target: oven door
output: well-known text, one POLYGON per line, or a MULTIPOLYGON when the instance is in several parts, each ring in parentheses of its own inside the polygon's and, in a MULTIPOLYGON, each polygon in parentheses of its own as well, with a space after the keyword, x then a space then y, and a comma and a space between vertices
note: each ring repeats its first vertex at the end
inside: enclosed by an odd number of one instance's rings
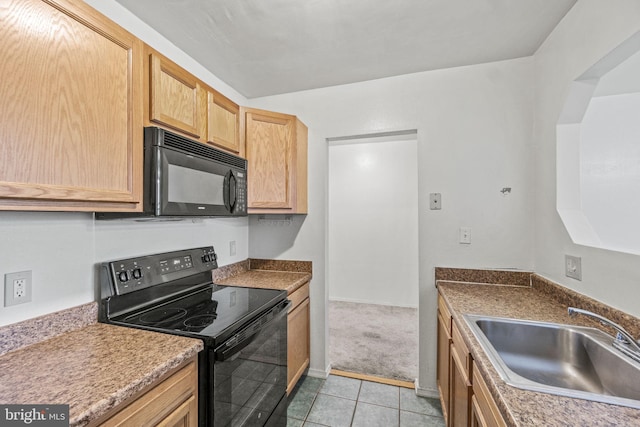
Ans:
POLYGON ((213 351, 213 426, 286 426, 287 351, 287 313, 291 303, 286 300, 258 318, 213 351))

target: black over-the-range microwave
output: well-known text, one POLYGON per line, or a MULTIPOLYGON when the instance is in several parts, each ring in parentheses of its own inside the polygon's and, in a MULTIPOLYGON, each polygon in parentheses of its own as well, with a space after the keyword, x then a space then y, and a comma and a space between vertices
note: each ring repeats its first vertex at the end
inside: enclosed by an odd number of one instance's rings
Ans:
POLYGON ((144 132, 144 155, 143 212, 131 213, 104 212, 95 214, 98 219, 142 217, 247 216, 247 160, 157 127, 145 127, 144 132))

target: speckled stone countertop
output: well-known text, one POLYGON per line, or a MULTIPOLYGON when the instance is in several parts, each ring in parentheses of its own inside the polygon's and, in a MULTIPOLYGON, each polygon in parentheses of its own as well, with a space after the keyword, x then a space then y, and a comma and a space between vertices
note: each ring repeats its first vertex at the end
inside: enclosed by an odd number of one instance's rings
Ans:
MULTIPOLYGON (((197 354, 204 347, 200 340, 98 323, 93 323, 43 339, 39 342, 17 347, 0 356, 0 404, 70 404, 70 426, 83 426, 100 417, 130 397, 144 390, 169 372, 197 354)), ((16 330, 18 324, 6 326, 3 330, 16 330)))
POLYGON ((290 294, 306 283, 310 281, 312 277, 312 267, 311 262, 303 261, 287 261, 271 260, 249 259, 249 260, 223 267, 214 271, 213 279, 216 284, 260 288, 285 290, 290 294))
POLYGON ((454 321, 458 327, 474 359, 474 363, 482 373, 489 389, 508 424, 512 426, 528 426, 640 426, 640 410, 614 405, 523 390, 507 385, 500 377, 466 323, 461 314, 478 314, 541 321, 546 321, 594 327, 601 327, 597 324, 584 316, 568 317, 567 306, 554 296, 535 286, 475 284, 445 281, 437 281, 437 287, 451 311, 454 321))

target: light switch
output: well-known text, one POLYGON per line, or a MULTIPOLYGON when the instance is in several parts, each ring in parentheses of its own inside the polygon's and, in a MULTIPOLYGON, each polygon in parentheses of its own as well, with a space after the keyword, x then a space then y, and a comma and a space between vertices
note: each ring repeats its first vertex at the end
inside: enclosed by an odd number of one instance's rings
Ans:
POLYGON ((471 242, 471 228, 469 227, 460 227, 459 232, 459 243, 464 244, 470 244, 471 242))

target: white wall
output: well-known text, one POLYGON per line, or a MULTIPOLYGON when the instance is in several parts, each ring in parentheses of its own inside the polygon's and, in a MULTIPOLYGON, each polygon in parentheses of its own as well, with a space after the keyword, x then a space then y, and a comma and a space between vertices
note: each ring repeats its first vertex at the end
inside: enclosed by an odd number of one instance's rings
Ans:
POLYGON ((411 307, 418 307, 418 201, 417 146, 416 134, 403 137, 383 137, 331 142, 329 146, 329 194, 328 231, 329 299, 354 302, 411 307))
POLYGON ((310 259, 314 260, 314 279, 311 290, 312 370, 324 371, 327 366, 327 328, 325 322, 328 285, 325 281, 327 201, 328 163, 326 138, 413 129, 418 131, 419 281, 419 385, 423 392, 435 394, 436 326, 436 290, 434 286, 434 266, 532 269, 532 186, 531 141, 533 93, 532 59, 525 58, 516 60, 407 75, 360 83, 251 100, 252 106, 298 115, 309 127, 309 144, 310 214, 296 222, 301 231, 296 234, 250 220, 249 244, 251 257, 310 259), (472 245, 458 244, 459 226, 472 226, 472 245), (442 192, 442 211, 430 211, 428 198, 430 192, 442 192), (499 191, 504 187, 512 187, 512 193, 504 197, 499 191))
POLYGON ((94 300, 93 262, 95 261, 92 214, 80 213, 4 212, 0 212, 0 274, 2 289, 0 293, 0 326, 78 305, 94 300), (32 302, 4 308, 4 274, 32 269, 32 302))
POLYGON ((592 98, 582 123, 580 143, 581 183, 580 188, 581 192, 582 210, 605 247, 631 253, 640 254, 640 222, 637 217, 640 212, 640 197, 631 196, 640 194, 640 93, 626 93, 592 98))
POLYGON ((638 256, 581 246, 573 244, 556 211, 556 124, 564 103, 570 83, 610 51, 640 29, 640 3, 636 0, 619 0, 613 3, 594 0, 580 0, 560 23, 534 56, 536 85, 535 124, 533 135, 535 146, 535 197, 533 205, 536 219, 535 250, 535 270, 555 281, 635 315, 640 315, 638 292, 640 288, 640 260, 638 256), (564 253, 582 257, 582 282, 564 276, 564 253))
MULTIPOLYGON (((0 212, 0 275, 2 287, 0 294, 0 326, 12 323, 89 302, 95 300, 94 265, 100 262, 125 257, 198 246, 214 245, 219 255, 219 264, 224 265, 246 259, 248 255, 248 218, 222 219, 206 219, 198 221, 139 223, 131 221, 94 222, 92 213, 0 212), (32 269, 33 289, 32 302, 11 307, 4 307, 4 274, 32 269), (232 239, 236 241, 237 251, 234 257, 229 256, 229 243, 232 239)), ((186 69, 240 104, 246 104, 245 99, 149 27, 137 19, 113 0, 89 0, 88 3, 172 59, 186 69)))

